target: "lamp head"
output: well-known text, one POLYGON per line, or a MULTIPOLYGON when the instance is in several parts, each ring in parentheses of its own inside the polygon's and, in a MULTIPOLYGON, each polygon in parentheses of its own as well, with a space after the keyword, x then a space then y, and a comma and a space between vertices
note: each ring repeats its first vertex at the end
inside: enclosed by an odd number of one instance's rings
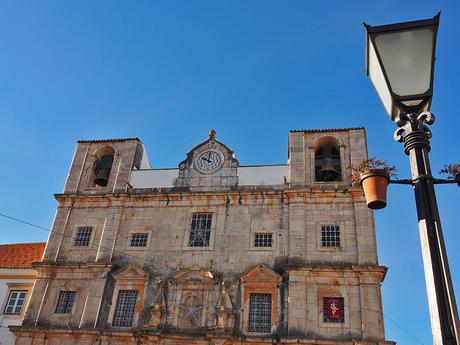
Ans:
POLYGON ((440 12, 434 17, 430 19, 378 26, 372 26, 364 24, 366 31, 366 73, 371 80, 388 114, 393 121, 403 114, 410 114, 419 113, 430 109, 433 92, 433 85, 436 38, 439 22, 440 12))

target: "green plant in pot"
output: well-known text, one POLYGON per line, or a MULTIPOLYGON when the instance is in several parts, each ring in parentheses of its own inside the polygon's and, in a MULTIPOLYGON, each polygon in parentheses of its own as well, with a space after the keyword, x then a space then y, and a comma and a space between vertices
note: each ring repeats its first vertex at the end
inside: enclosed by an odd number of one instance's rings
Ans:
POLYGON ((396 176, 397 170, 395 166, 391 166, 384 160, 379 159, 374 156, 356 165, 351 165, 352 179, 352 185, 361 184, 365 195, 367 206, 371 209, 383 209, 386 205, 386 201, 387 187, 391 177, 396 176))
POLYGON ((458 163, 452 163, 448 165, 444 165, 444 167, 438 172, 441 174, 447 174, 449 179, 455 179, 457 182, 458 186, 460 186, 460 162, 458 163))

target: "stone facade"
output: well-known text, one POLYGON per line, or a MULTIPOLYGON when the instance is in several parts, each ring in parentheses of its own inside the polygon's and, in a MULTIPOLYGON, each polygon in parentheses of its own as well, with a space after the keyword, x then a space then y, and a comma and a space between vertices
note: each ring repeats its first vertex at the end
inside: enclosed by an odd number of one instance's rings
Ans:
POLYGON ((365 131, 361 128, 289 132, 288 165, 242 167, 227 146, 215 139, 215 132, 210 132, 210 138, 192 149, 176 170, 151 169, 142 143, 137 138, 78 142, 64 192, 55 196, 59 204, 43 260, 35 264, 37 279, 23 325, 11 328, 17 337, 16 345, 61 344, 188 344, 267 344, 279 343, 380 345, 393 343, 385 340, 380 289, 387 268, 378 265, 373 214, 366 206, 361 188, 351 186, 348 166, 367 158, 365 131), (340 153, 340 159, 333 170, 334 180, 317 181, 321 166, 316 152, 326 146, 331 146, 340 153), (111 168, 100 174, 98 162, 111 154, 111 168), (103 187, 95 183, 95 176, 107 173, 108 179, 103 187), (165 176, 174 176, 170 181, 162 182, 165 176))

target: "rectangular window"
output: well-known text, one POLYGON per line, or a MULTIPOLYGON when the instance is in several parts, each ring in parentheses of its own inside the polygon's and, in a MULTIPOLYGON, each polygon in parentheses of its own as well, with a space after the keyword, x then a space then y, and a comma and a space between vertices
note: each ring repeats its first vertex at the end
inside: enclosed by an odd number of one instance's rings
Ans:
POLYGON ((212 219, 212 213, 197 213, 192 215, 191 232, 190 230, 189 244, 187 244, 191 247, 208 247, 210 242, 211 229, 212 219))
POLYGON ((90 243, 92 231, 92 227, 84 226, 86 227, 78 227, 74 242, 74 246, 77 247, 88 247, 90 243))
POLYGON ((116 307, 112 325, 116 327, 131 327, 133 322, 135 312, 135 308, 137 299, 137 290, 120 290, 118 295, 116 307))
POLYGON ((340 297, 323 297, 323 322, 328 323, 344 323, 344 299, 340 297))
POLYGON ((341 243, 340 238, 340 230, 339 225, 323 225, 321 229, 321 243, 322 247, 340 247, 341 243))
POLYGON ((271 294, 263 293, 250 293, 249 313, 249 317, 248 332, 262 332, 267 333, 271 332, 271 316, 272 298, 271 294))
POLYGON ((131 235, 130 247, 147 247, 148 239, 148 234, 146 233, 135 233, 131 235))
POLYGON ((7 314, 20 315, 25 302, 25 299, 27 295, 27 291, 19 290, 11 290, 9 296, 8 301, 3 314, 7 314))
POLYGON ((255 234, 254 243, 254 247, 272 247, 272 234, 270 233, 257 233, 255 234))
POLYGON ((73 307, 76 295, 76 291, 60 291, 58 302, 56 308, 55 313, 60 314, 71 314, 72 312, 73 307))

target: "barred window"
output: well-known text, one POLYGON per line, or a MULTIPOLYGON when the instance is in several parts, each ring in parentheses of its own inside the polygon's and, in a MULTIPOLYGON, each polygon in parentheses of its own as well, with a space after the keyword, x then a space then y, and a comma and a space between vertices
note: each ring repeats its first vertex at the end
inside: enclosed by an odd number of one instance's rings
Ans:
POLYGON ((147 247, 148 239, 148 234, 146 233, 133 233, 131 237, 130 246, 131 247, 147 247))
POLYGON ((197 213, 192 215, 192 220, 189 241, 188 245, 191 247, 208 247, 210 242, 211 229, 212 219, 212 213, 197 213))
POLYGON ((254 247, 272 247, 272 234, 270 233, 257 233, 255 234, 254 243, 254 247))
POLYGON ((5 308, 4 313, 5 314, 9 314, 20 315, 27 295, 27 291, 17 290, 12 290, 9 295, 8 301, 5 308))
POLYGON ((74 242, 74 246, 77 247, 85 247, 89 246, 91 238, 92 228, 92 227, 85 226, 83 227, 78 227, 74 242))
POLYGON ((249 314, 249 319, 248 332, 262 332, 267 333, 271 332, 271 314, 272 298, 271 294, 265 293, 250 293, 249 314))
POLYGON ((340 239, 340 230, 339 225, 323 225, 321 229, 321 245, 324 247, 340 247, 341 244, 340 239))
POLYGON ((76 291, 60 291, 58 302, 56 308, 55 313, 60 314, 68 314, 72 313, 72 311, 76 295, 76 291))
POLYGON ((345 319, 344 318, 344 298, 338 297, 323 297, 323 322, 328 323, 344 323, 345 319))
POLYGON ((137 290, 120 290, 118 295, 116 307, 115 312, 113 319, 112 325, 116 327, 131 327, 133 322, 135 312, 135 308, 137 299, 137 290))

